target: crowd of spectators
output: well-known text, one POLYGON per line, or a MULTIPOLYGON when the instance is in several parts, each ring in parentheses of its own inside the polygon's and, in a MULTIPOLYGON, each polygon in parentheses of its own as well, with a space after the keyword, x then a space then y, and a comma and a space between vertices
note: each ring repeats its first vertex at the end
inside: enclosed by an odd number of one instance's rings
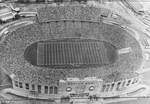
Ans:
MULTIPOLYGON (((103 15, 103 13, 101 14, 101 10, 101 9, 105 9, 103 8, 98 8, 91 6, 84 5, 78 4, 80 5, 59 6, 48 6, 38 9, 38 16, 37 14, 39 22, 39 23, 46 22, 56 21, 65 20, 83 21, 93 21, 97 22, 100 21, 100 15, 102 15, 103 15)), ((106 16, 108 15, 110 11, 107 10, 106 16)), ((106 11, 104 10, 102 10, 102 11, 106 11)))
MULTIPOLYGON (((2 44, 0 44, 0 48, 4 48, 0 52, 0 57, 1 55, 0 62, 2 63, 2 67, 6 70, 15 74, 16 76, 16 80, 22 81, 35 84, 50 84, 54 83, 60 79, 65 79, 68 77, 77 77, 81 78, 88 77, 97 76, 101 78, 106 82, 116 81, 137 76, 138 75, 134 71, 141 65, 142 59, 142 51, 138 42, 131 35, 121 28, 108 24, 103 23, 98 21, 98 16, 96 14, 99 10, 95 8, 87 7, 82 7, 80 6, 76 9, 77 17, 70 16, 75 14, 73 6, 70 10, 66 8, 71 8, 66 6, 64 10, 68 10, 66 13, 58 17, 58 13, 56 12, 56 8, 52 7, 46 7, 38 11, 38 18, 40 23, 36 23, 25 26, 19 28, 8 36, 7 36, 2 44), (34 66, 27 62, 24 57, 24 52, 27 47, 31 44, 38 41, 45 40, 65 38, 77 38, 77 37, 89 39, 93 38, 108 42, 115 46, 118 49, 120 49, 128 47, 132 47, 132 52, 118 55, 118 59, 113 64, 101 67, 92 67, 77 69, 62 69, 46 68, 42 67, 34 66), (83 17, 85 21, 77 16, 81 15, 84 14, 89 16, 83 17), (91 11, 89 13, 94 10, 96 10, 95 17, 93 14, 89 14, 87 11, 91 11), (114 77, 113 73, 117 72, 117 73, 114 77), (82 13, 79 10, 78 12, 79 7, 82 11, 82 13), (66 20, 66 16, 67 18, 69 20, 66 20), (78 21, 73 21, 78 19, 78 21)), ((58 8, 63 11, 64 7, 63 8, 58 8)))

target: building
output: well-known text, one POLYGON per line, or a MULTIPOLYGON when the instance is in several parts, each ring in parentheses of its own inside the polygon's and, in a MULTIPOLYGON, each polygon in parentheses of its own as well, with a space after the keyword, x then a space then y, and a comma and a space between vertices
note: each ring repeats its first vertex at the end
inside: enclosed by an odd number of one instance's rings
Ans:
POLYGON ((88 99, 92 96, 107 98, 112 97, 129 96, 127 97, 134 96, 140 89, 149 89, 144 86, 139 84, 141 77, 135 70, 141 69, 144 59, 142 47, 132 34, 124 29, 119 27, 119 25, 110 24, 111 21, 108 20, 104 22, 102 18, 108 18, 109 13, 110 13, 108 9, 92 7, 87 5, 82 5, 71 5, 66 8, 64 4, 64 6, 49 6, 43 7, 38 9, 36 20, 31 24, 26 25, 19 28, 10 33, 4 41, 7 44, 0 44, 4 49, 1 51, 2 55, 0 62, 1 62, 1 67, 5 72, 12 80, 13 85, 13 89, 8 93, 11 93, 25 97, 39 99, 49 99, 54 101, 57 99, 67 99, 68 103, 72 98, 84 98, 88 99), (117 51, 120 50, 120 53, 117 51), (59 10, 55 9, 58 8, 59 10))
POLYGON ((45 95, 49 96, 52 95, 56 97, 63 96, 67 96, 71 98, 77 97, 81 98, 82 97, 88 98, 90 96, 96 95, 99 97, 114 97, 121 96, 121 94, 125 94, 130 93, 134 91, 136 86, 139 84, 141 78, 139 77, 137 77, 120 81, 116 82, 108 83, 103 82, 103 80, 102 79, 98 79, 95 77, 89 77, 82 80, 77 79, 79 78, 67 78, 67 80, 60 80, 58 83, 58 85, 49 86, 45 85, 36 85, 28 83, 26 83, 18 81, 13 81, 13 88, 18 91, 23 91, 32 95, 36 97, 37 95, 37 97, 41 95, 45 95))
POLYGON ((0 20, 5 22, 9 20, 14 18, 16 13, 13 13, 9 7, 8 8, 6 4, 3 4, 0 8, 0 20))

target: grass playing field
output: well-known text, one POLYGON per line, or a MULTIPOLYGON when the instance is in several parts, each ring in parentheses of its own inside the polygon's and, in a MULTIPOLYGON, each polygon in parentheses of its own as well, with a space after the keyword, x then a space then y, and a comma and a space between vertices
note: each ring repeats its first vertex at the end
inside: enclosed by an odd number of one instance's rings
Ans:
POLYGON ((111 64, 116 60, 117 56, 117 51, 115 47, 109 43, 100 41, 98 40, 93 40, 73 39, 69 40, 69 38, 67 41, 65 40, 48 41, 42 42, 38 42, 31 45, 27 48, 25 52, 25 56, 26 60, 30 62, 31 64, 41 66, 49 66, 47 67, 56 66, 65 66, 66 69, 66 66, 83 66, 90 65, 92 66, 97 65, 95 66, 99 65, 99 66, 111 64))

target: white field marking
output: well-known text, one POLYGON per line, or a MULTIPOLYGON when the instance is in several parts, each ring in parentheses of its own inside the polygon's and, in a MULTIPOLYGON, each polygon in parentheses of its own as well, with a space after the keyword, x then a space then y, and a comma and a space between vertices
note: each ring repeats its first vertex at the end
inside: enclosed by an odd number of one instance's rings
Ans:
POLYGON ((118 50, 118 54, 122 54, 132 52, 132 48, 130 47, 126 47, 128 48, 125 48, 118 50))

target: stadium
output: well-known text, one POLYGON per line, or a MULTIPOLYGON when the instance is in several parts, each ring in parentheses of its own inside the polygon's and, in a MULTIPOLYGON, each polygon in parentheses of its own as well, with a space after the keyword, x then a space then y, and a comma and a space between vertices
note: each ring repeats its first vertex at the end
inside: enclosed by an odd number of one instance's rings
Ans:
POLYGON ((142 67, 143 61, 143 55, 142 48, 135 36, 125 29, 120 26, 114 24, 109 21, 109 17, 112 13, 112 11, 108 9, 95 7, 82 4, 76 5, 67 5, 47 6, 37 9, 37 16, 33 19, 34 23, 23 26, 18 28, 7 35, 0 45, 0 60, 1 68, 9 75, 12 80, 13 85, 13 89, 20 92, 20 96, 27 96, 32 98, 43 99, 50 99, 54 100, 57 98, 63 98, 67 97, 71 98, 82 97, 89 98, 90 96, 103 97, 114 97, 118 96, 122 94, 132 95, 132 92, 135 86, 137 86, 139 82, 141 77, 136 71, 142 67), (108 22, 104 21, 104 20, 108 19, 108 22))

